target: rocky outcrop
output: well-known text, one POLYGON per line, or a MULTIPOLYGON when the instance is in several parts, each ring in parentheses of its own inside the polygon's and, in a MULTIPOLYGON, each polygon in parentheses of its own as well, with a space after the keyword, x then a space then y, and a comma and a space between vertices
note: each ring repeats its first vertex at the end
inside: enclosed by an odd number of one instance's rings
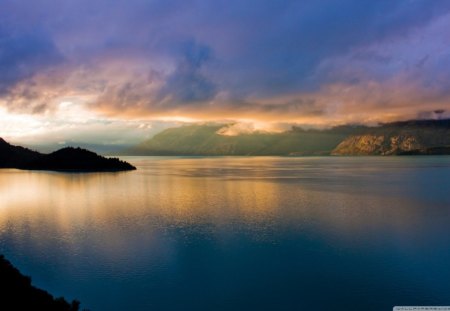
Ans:
POLYGON ((418 138, 412 135, 391 135, 393 136, 366 134, 368 135, 361 135, 351 136, 347 138, 342 142, 332 151, 331 155, 393 155, 423 148, 425 147, 420 143, 418 138))
POLYGON ((385 141, 384 136, 368 135, 355 135, 357 136, 352 136, 346 139, 342 142, 332 151, 331 155, 350 155, 348 154, 356 155, 360 155, 381 154, 384 149, 383 145, 385 141))

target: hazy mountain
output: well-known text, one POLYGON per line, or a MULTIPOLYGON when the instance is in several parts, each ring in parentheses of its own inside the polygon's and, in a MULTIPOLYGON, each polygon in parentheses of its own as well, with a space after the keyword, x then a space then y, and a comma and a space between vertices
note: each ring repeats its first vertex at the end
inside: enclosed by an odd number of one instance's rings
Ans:
POLYGON ((221 135, 218 131, 229 125, 217 124, 215 125, 192 125, 168 129, 156 135, 151 139, 142 143, 129 151, 128 153, 139 155, 322 155, 329 154, 341 141, 347 137, 349 132, 358 132, 361 127, 341 127, 330 130, 304 130, 300 128, 293 128, 289 131, 281 133, 256 132, 248 134, 242 134, 234 136, 221 135))
POLYGON ((13 146, 0 138, 0 168, 12 168, 38 170, 76 171, 115 171, 132 170, 136 168, 128 163, 115 158, 105 158, 85 149, 68 147, 59 150, 49 154, 44 154, 25 148, 18 146, 13 146))
POLYGON ((232 125, 215 124, 201 125, 192 125, 167 129, 150 139, 127 151, 128 154, 139 155, 286 155, 385 155, 418 154, 448 154, 447 148, 450 144, 450 120, 421 120, 383 124, 377 127, 355 126, 341 126, 323 130, 307 130, 295 127, 288 131, 280 133, 254 132, 230 136, 221 134, 225 128, 232 125))

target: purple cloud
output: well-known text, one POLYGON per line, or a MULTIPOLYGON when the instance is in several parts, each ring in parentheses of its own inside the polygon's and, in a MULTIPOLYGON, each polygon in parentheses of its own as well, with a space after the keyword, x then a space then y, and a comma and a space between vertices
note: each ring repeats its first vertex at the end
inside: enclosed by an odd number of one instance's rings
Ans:
POLYGON ((363 116, 365 111, 392 110, 392 114, 401 115, 399 107, 410 101, 410 111, 429 110, 417 105, 429 105, 430 110, 448 103, 450 57, 446 49, 450 42, 450 2, 442 0, 390 1, 333 0, 283 1, 264 0, 170 1, 42 0, 30 4, 22 1, 0 0, 0 101, 10 109, 27 109, 36 113, 50 109, 58 99, 68 95, 89 98, 91 109, 119 115, 134 111, 138 114, 204 116, 233 118, 233 110, 237 117, 259 116, 294 119, 312 115, 332 118, 334 114, 346 113, 350 108, 363 116), (365 97, 361 94, 371 94, 372 99, 365 97))

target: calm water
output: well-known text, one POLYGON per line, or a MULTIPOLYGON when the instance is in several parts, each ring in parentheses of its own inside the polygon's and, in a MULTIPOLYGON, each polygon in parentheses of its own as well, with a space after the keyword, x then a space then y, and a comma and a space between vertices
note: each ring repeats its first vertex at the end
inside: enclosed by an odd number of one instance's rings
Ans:
POLYGON ((0 250, 25 274, 31 275, 34 283, 58 296, 80 299, 82 307, 94 310, 391 310, 393 305, 450 305, 450 157, 278 158, 229 158, 125 158, 138 167, 136 172, 92 174, 71 174, 9 170, 0 170, 0 250))

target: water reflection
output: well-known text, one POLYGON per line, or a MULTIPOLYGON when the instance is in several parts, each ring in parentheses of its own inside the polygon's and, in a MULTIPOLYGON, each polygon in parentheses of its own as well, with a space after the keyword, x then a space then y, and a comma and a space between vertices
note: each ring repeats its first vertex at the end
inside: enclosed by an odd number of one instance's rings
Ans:
POLYGON ((450 185, 450 158, 225 158, 128 158, 140 170, 133 172, 104 174, 70 174, 5 170, 0 171, 0 249, 40 285, 58 294, 77 298, 93 309, 144 309, 151 307, 163 310, 177 310, 182 302, 184 310, 230 309, 238 306, 286 309, 310 307, 319 301, 328 306, 319 296, 335 297, 343 307, 358 305, 366 310, 377 310, 403 299, 406 304, 445 301, 450 288, 442 281, 450 276, 447 263, 450 258, 448 227, 450 216, 450 201, 446 193, 450 185), (203 292, 204 304, 193 299, 199 290, 203 292), (329 287, 330 282, 343 282, 339 290, 329 287), (177 295, 180 302, 174 302, 170 295, 177 295))

